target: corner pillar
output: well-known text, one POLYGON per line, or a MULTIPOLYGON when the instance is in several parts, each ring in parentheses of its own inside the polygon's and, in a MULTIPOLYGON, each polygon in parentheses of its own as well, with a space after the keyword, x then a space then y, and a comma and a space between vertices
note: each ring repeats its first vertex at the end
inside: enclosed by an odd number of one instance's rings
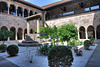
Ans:
POLYGON ((86 29, 85 33, 86 31, 86 39, 88 39, 88 34, 86 29))
POLYGON ((37 41, 41 42, 40 41, 40 19, 37 19, 37 41))
POLYGON ((97 30, 95 28, 95 40, 97 40, 97 30))
POLYGON ((30 24, 31 23, 27 22, 27 34, 30 34, 30 24))
POLYGON ((16 29, 15 40, 18 40, 17 34, 17 30, 16 29))

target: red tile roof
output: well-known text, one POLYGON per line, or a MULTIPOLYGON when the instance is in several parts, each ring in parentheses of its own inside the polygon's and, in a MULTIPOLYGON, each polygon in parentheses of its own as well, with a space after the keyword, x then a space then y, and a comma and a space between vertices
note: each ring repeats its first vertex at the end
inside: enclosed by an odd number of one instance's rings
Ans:
POLYGON ((66 2, 72 1, 74 0, 64 0, 60 1, 50 4, 46 5, 42 7, 40 7, 31 3, 28 2, 24 0, 18 0, 22 2, 23 2, 32 6, 34 6, 40 9, 45 9, 58 5, 62 4, 66 2))

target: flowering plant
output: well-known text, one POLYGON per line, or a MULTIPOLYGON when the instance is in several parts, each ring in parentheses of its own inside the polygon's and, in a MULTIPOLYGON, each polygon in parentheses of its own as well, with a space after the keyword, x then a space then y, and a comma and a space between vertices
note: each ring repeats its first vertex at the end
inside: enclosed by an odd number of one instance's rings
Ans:
POLYGON ((77 56, 82 56, 83 52, 82 54, 82 50, 79 50, 77 46, 76 48, 75 46, 74 51, 75 52, 77 56))

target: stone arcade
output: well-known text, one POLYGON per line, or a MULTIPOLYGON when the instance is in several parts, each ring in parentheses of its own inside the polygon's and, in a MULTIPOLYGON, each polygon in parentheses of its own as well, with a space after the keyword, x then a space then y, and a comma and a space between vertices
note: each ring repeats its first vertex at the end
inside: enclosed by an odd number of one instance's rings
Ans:
POLYGON ((27 21, 26 18, 31 16, 34 15, 41 13, 42 15, 39 21, 40 21, 40 27, 44 26, 44 23, 43 25, 42 21, 46 21, 47 24, 51 27, 53 27, 55 25, 58 27, 62 25, 71 23, 75 24, 75 25, 77 28, 78 34, 78 38, 81 40, 89 39, 89 37, 94 37, 96 41, 100 39, 100 16, 99 18, 100 12, 100 0, 64 0, 57 2, 41 7, 38 6, 30 3, 23 0, 0 0, 0 29, 3 30, 1 29, 6 29, 10 31, 12 31, 14 32, 14 36, 12 38, 8 38, 8 41, 18 41, 22 40, 21 41, 25 39, 25 34, 35 34, 35 29, 39 28, 37 26, 38 24, 37 19, 34 19, 30 21, 27 21), (28 27, 30 28, 27 28, 28 27))

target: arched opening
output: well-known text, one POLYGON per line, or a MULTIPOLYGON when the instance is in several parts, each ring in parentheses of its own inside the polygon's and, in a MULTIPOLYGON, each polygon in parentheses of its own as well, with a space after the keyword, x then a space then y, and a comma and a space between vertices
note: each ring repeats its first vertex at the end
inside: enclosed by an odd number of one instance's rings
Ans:
POLYGON ((30 16, 34 14, 32 13, 34 12, 30 11, 30 16))
POLYGON ((10 40, 15 40, 15 35, 16 31, 15 27, 11 27, 10 30, 11 31, 14 33, 13 37, 10 37, 10 40))
POLYGON ((18 28, 18 34, 17 32, 18 40, 22 40, 22 28, 18 28))
POLYGON ((91 38, 95 38, 94 26, 93 28, 93 26, 89 26, 87 29, 88 36, 89 40, 91 38))
POLYGON ((37 14, 37 12, 34 13, 37 14))
POLYGON ((80 38, 81 39, 85 39, 86 38, 85 35, 85 29, 82 25, 79 30, 80 38))
POLYGON ((5 26, 1 27, 1 30, 7 30, 9 29, 5 26))
POLYGON ((24 32, 24 40, 25 38, 25 34, 27 34, 27 29, 25 29, 24 32))
POLYGON ((28 12, 26 8, 24 11, 24 17, 28 17, 28 12))
POLYGON ((100 39, 100 25, 98 25, 97 28, 97 39, 100 39))
POLYGON ((18 16, 22 17, 22 8, 20 7, 18 7, 17 14, 18 16))
MULTIPOLYGON (((7 30, 9 29, 5 26, 1 27, 1 30, 7 30)), ((3 41, 2 38, 0 41, 3 41)), ((6 38, 5 40, 7 40, 6 38)))
POLYGON ((7 3, 3 2, 0 2, 0 12, 4 13, 8 13, 8 7, 7 3))
POLYGON ((30 34, 33 34, 34 32, 32 28, 30 31, 30 34))
POLYGON ((47 13, 45 17, 47 21, 48 20, 50 19, 50 13, 47 13))
POLYGON ((10 14, 15 15, 16 15, 16 12, 15 14, 16 10, 14 5, 10 5, 10 14))

